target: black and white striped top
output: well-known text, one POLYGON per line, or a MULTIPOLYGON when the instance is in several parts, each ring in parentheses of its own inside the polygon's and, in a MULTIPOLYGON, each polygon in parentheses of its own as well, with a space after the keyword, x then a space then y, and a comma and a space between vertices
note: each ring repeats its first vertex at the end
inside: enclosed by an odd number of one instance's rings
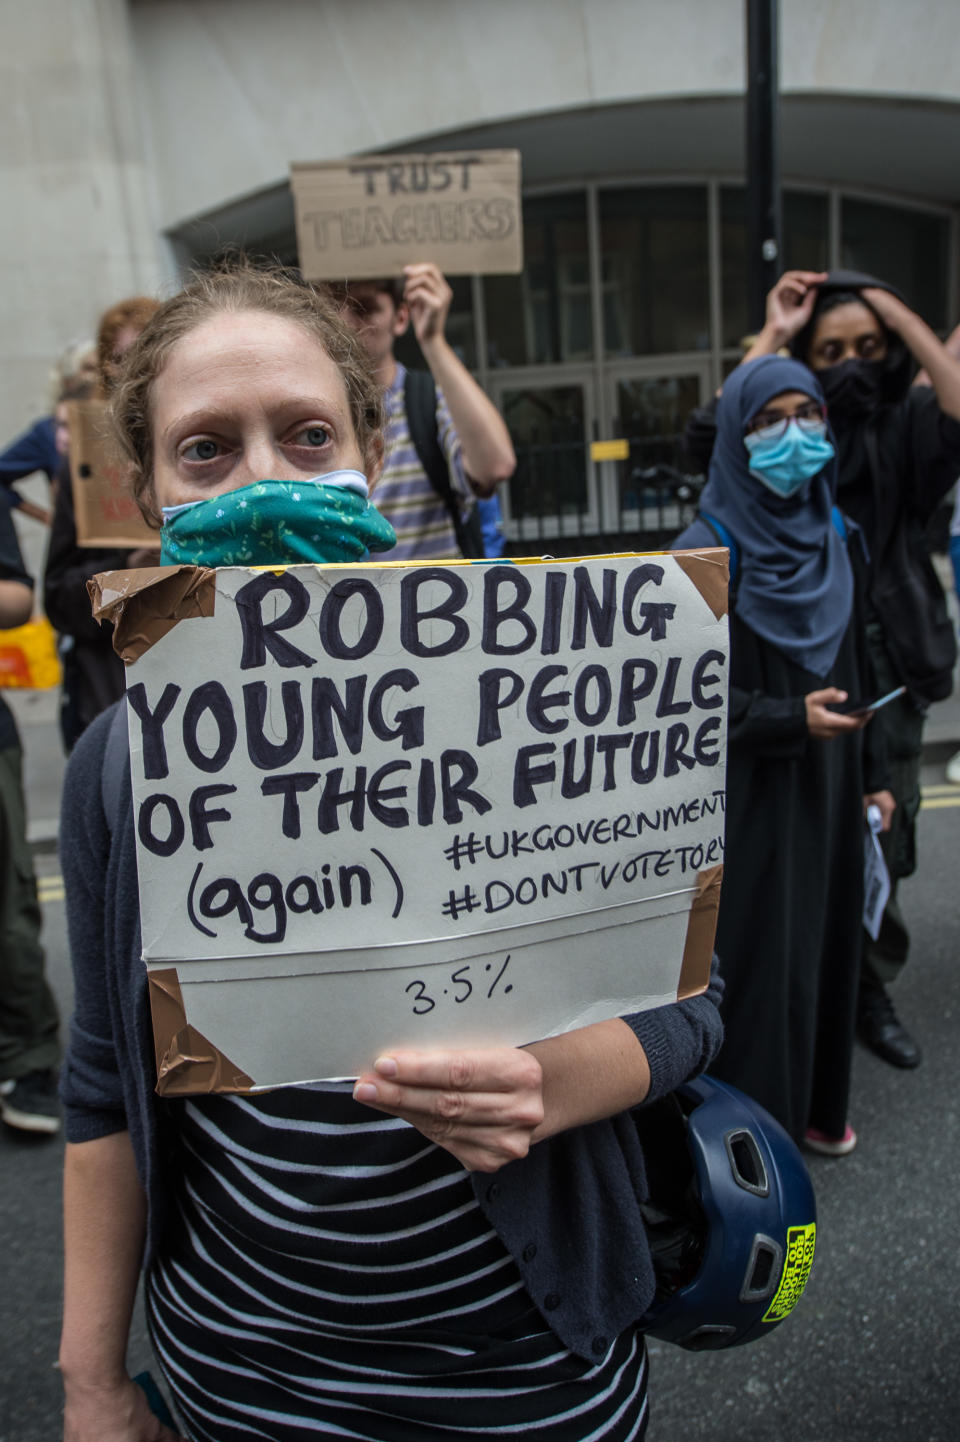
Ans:
POLYGON ((189 1435, 196 1442, 254 1438, 282 1442, 322 1436, 390 1442, 518 1436, 531 1430, 545 1442, 626 1442, 646 1432, 646 1360, 642 1336, 626 1332, 595 1365, 576 1357, 556 1338, 533 1305, 511 1256, 477 1205, 469 1178, 452 1157, 405 1123, 354 1103, 348 1083, 276 1090, 258 1097, 206 1097, 180 1103, 182 1159, 175 1221, 146 1283, 147 1310, 155 1347, 189 1435))

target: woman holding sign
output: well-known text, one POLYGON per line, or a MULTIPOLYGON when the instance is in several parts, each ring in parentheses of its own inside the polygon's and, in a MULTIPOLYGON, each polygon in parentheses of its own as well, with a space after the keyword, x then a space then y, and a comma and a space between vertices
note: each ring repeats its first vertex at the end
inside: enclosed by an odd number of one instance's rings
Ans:
POLYGON ((731 675, 725 870, 716 944, 727 988, 724 1001, 725 1043, 714 1072, 755 1097, 801 1142, 835 1156, 850 1151, 857 1141, 847 1116, 863 907, 863 799, 876 802, 887 826, 895 804, 886 786, 885 762, 862 737, 869 715, 842 714, 844 702, 872 696, 857 575, 866 560, 859 533, 835 510, 836 462, 820 384, 800 361, 768 357, 741 365, 725 382, 717 412, 717 437, 698 519, 674 543, 676 550, 720 543, 731 548, 731 675))
MULTIPOLYGON (((126 773, 114 807, 103 774, 112 721, 106 714, 83 737, 70 764, 62 829, 77 1007, 63 1087, 69 1138, 65 1168, 66 1275, 62 1350, 66 1442, 168 1442, 175 1435, 155 1419, 125 1370, 126 1335, 142 1258, 151 1333, 186 1436, 195 1441, 340 1435, 380 1442, 535 1430, 543 1439, 637 1439, 646 1429, 646 1357, 635 1323, 651 1300, 655 1283, 636 1195, 644 1189, 643 1156, 626 1108, 661 1095, 708 1064, 720 1044, 717 992, 523 1048, 394 1053, 376 1058, 357 1082, 284 1087, 263 1094, 158 1100, 140 935, 132 798, 126 773)), ((391 532, 366 499, 382 457, 379 389, 350 333, 316 293, 275 274, 243 271, 198 279, 161 308, 129 356, 114 408, 144 510, 160 522, 163 558, 211 565, 353 560, 391 545, 391 532)))

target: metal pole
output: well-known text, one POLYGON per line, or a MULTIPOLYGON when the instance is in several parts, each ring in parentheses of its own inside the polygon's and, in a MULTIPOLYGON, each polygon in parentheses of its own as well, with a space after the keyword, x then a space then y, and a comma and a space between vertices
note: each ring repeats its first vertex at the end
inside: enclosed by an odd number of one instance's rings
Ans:
POLYGON ((747 204, 747 298, 749 327, 755 331, 763 326, 766 295, 782 271, 782 232, 779 166, 779 89, 778 0, 746 0, 747 62, 746 146, 747 204))

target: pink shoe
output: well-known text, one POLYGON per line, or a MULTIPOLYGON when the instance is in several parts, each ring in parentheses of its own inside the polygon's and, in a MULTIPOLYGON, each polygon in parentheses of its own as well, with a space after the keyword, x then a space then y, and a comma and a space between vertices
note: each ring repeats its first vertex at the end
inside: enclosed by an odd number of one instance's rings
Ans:
POLYGON ((804 1143, 807 1148, 817 1153, 828 1156, 837 1157, 846 1155, 853 1151, 857 1144, 857 1135, 851 1126, 847 1123, 842 1137, 832 1137, 815 1128, 808 1128, 804 1135, 804 1143))

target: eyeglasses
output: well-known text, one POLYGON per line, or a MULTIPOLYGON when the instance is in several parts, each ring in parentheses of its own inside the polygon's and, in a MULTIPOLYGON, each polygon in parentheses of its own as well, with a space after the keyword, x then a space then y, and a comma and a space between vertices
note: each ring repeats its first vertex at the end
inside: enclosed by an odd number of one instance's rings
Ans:
POLYGON ((790 421, 796 420, 801 430, 812 433, 820 430, 825 421, 825 409, 817 402, 811 401, 798 407, 792 415, 786 415, 773 411, 761 411, 750 422, 747 427, 747 433, 758 434, 765 439, 776 440, 785 435, 790 421))

